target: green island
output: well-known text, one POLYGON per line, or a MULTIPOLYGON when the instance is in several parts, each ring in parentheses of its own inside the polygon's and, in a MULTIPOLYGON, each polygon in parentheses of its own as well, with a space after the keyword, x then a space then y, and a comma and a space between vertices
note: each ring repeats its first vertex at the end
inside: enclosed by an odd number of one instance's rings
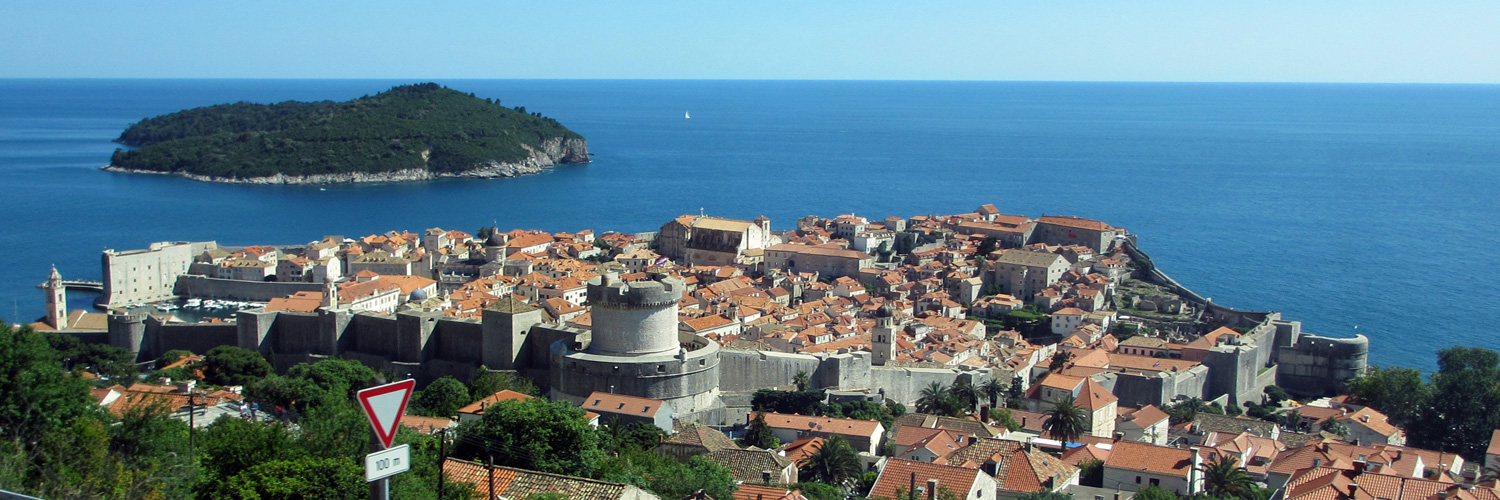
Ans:
POLYGON ((267 184, 418 181, 444 177, 494 178, 533 174, 555 164, 589 162, 586 140, 554 119, 526 111, 524 107, 506 108, 497 100, 480 98, 431 83, 398 86, 381 93, 344 102, 327 101, 262 104, 242 102, 196 108, 145 119, 127 128, 116 141, 133 149, 116 149, 104 171, 173 174, 206 181, 267 184))

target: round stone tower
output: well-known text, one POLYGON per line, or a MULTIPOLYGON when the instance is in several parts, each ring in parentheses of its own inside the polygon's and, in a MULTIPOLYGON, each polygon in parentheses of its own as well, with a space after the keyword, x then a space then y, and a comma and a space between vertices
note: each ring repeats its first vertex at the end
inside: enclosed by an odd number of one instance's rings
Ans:
POLYGON ((692 420, 708 418, 708 412, 722 407, 718 397, 719 345, 709 339, 678 331, 678 302, 683 296, 685 284, 681 279, 653 272, 648 280, 625 282, 611 272, 589 281, 587 293, 592 313, 592 331, 587 342, 559 341, 551 346, 550 377, 552 398, 579 402, 593 392, 615 393, 662 400, 672 407, 675 417, 692 420))
POLYGON ((668 277, 648 281, 622 282, 611 272, 590 281, 587 292, 593 319, 592 339, 587 352, 619 356, 634 356, 673 352, 678 348, 678 302, 682 298, 685 285, 681 279, 668 277))

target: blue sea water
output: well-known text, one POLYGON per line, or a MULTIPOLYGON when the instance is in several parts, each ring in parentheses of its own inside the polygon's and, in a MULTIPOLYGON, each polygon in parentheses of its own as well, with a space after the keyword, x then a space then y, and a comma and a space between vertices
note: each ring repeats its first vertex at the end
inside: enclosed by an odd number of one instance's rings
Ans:
MULTIPOLYGON (((1130 229, 1159 266, 1190 287, 1232 308, 1280 311, 1315 334, 1371 336, 1373 363, 1433 369, 1436 350, 1453 345, 1497 346, 1491 321, 1500 316, 1497 184, 1500 179, 1500 86, 1410 85, 941 82, 440 80, 440 84, 556 118, 588 139, 595 162, 517 179, 380 185, 242 186, 201 183, 174 177, 102 173, 119 132, 138 119, 191 107, 236 101, 345 100, 411 82, 370 80, 0 80, 0 316, 30 321, 42 315, 43 296, 35 287, 54 263, 67 278, 100 278, 100 250, 141 248, 154 241, 213 239, 228 245, 304 243, 328 234, 356 235, 439 226, 470 231, 495 222, 503 228, 644 231, 701 208, 712 215, 747 219, 766 214, 778 229, 792 228, 797 216, 851 213, 874 217, 963 212, 991 202, 1008 214, 1084 216, 1130 229)), ((73 307, 86 307, 89 295, 72 295, 73 307)))

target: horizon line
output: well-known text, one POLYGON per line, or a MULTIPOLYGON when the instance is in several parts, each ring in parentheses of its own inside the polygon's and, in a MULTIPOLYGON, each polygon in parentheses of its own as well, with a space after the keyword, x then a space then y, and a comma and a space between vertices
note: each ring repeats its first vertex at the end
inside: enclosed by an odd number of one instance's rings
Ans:
POLYGON ((1388 81, 1307 81, 1285 80, 1060 80, 1038 79, 860 79, 820 78, 540 78, 442 77, 224 77, 0 77, 0 81, 91 80, 184 81, 229 80, 294 81, 351 81, 355 80, 376 81, 400 80, 407 81, 467 80, 486 81, 597 81, 652 82, 687 81, 714 82, 844 82, 899 83, 1103 83, 1126 84, 1286 84, 1309 85, 1464 85, 1473 86, 1500 85, 1500 82, 1388 81))

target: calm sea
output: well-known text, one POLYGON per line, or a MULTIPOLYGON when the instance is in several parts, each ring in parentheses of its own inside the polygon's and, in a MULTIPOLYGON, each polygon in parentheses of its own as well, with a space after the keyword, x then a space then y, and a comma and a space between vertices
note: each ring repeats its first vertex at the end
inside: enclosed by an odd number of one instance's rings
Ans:
MULTIPOLYGON (((197 106, 236 101, 346 100, 408 81, 343 80, 0 80, 0 278, 0 316, 31 321, 42 314, 43 296, 35 287, 54 263, 67 278, 98 279, 100 250, 140 248, 159 240, 215 240, 230 245, 303 243, 330 234, 354 235, 440 226, 473 232, 481 227, 650 231, 676 215, 698 212, 744 219, 767 215, 778 229, 792 228, 797 216, 851 213, 873 217, 962 212, 990 202, 1006 213, 1073 215, 1099 219, 1135 232, 1159 266, 1190 287, 1229 307, 1280 311, 1316 334, 1371 336, 1373 363, 1433 369, 1435 350, 1456 344, 1498 347, 1491 319, 1500 318, 1497 183, 1500 177, 1500 86, 1235 84, 740 81, 440 81, 447 86, 551 116, 588 138, 595 162, 519 179, 366 186, 282 187, 215 185, 176 178, 102 173, 119 131, 141 118, 197 106)), ((74 295, 74 307, 85 307, 90 296, 74 295)))

